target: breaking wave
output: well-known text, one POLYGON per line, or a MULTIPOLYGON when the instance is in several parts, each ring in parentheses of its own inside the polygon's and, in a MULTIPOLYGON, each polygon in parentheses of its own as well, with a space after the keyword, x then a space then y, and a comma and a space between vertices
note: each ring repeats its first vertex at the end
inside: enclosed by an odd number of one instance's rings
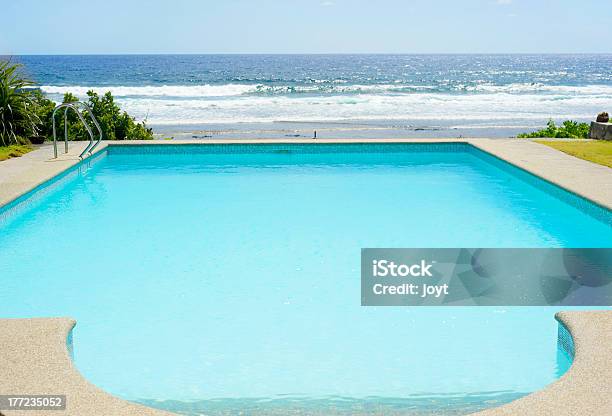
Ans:
POLYGON ((191 99, 123 98, 117 99, 122 107, 138 117, 147 119, 152 124, 176 124, 266 122, 289 121, 347 121, 394 120, 538 120, 545 122, 550 118, 564 118, 583 119, 592 117, 601 108, 609 106, 610 98, 603 96, 587 96, 561 97, 557 95, 467 94, 444 94, 416 93, 393 96, 387 95, 364 94, 357 96, 310 96, 288 97, 252 96, 229 99, 191 99))
POLYGON ((538 83, 517 83, 505 85, 479 84, 468 85, 462 84, 449 84, 442 82, 438 85, 409 85, 398 83, 392 84, 350 85, 339 85, 333 82, 314 83, 307 85, 275 85, 253 84, 191 85, 131 86, 64 86, 44 85, 40 87, 43 92, 53 95, 59 95, 69 92, 83 98, 90 89, 100 94, 109 91, 116 97, 149 97, 172 98, 203 98, 253 96, 316 95, 328 96, 333 95, 390 94, 437 93, 441 94, 450 93, 472 93, 491 94, 496 93, 519 94, 555 94, 573 96, 582 96, 587 95, 612 97, 612 85, 589 85, 585 86, 549 85, 538 83))

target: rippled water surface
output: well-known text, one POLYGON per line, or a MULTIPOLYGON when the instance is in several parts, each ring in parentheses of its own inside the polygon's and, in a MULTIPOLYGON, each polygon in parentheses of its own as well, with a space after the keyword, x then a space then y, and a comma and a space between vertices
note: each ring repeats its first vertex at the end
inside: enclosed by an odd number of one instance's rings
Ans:
POLYGON ((74 334, 74 356, 78 367, 89 380, 114 394, 190 414, 295 414, 355 414, 456 415, 503 403, 553 382, 568 366, 557 354, 557 325, 552 307, 394 308, 360 306, 360 248, 365 247, 608 247, 612 241, 610 220, 594 216, 544 191, 537 181, 529 181, 465 146, 350 147, 291 147, 216 147, 213 153, 194 147, 112 150, 63 179, 36 200, 5 214, 0 226, 0 317, 70 316, 79 321, 74 334))

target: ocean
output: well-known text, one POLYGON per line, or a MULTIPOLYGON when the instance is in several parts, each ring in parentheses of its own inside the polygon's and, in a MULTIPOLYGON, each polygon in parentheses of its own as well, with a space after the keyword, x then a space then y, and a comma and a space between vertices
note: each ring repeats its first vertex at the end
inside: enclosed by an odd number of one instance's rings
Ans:
POLYGON ((509 137, 544 126, 549 119, 586 121, 593 120, 599 111, 612 111, 612 54, 581 55, 121 55, 15 56, 13 60, 25 64, 27 73, 51 99, 59 101, 66 91, 83 98, 89 89, 102 93, 111 90, 119 105, 139 120, 145 120, 159 136, 181 138, 268 137, 272 138, 313 137, 315 129, 319 138, 406 137, 509 137))

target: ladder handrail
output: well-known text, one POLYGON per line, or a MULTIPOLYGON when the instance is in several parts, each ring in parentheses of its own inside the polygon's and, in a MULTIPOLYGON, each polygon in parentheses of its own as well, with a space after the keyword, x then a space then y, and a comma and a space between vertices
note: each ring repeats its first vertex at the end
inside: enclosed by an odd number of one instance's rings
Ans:
POLYGON ((90 141, 89 143, 79 156, 81 159, 86 152, 91 153, 96 146, 101 142, 103 135, 101 128, 89 106, 87 104, 80 102, 73 102, 69 103, 63 103, 56 106, 52 114, 53 137, 54 153, 54 158, 58 158, 57 149, 56 116, 57 111, 65 107, 64 114, 64 122, 65 132, 64 136, 65 146, 65 153, 68 153, 68 131, 67 114, 69 109, 71 109, 75 112, 87 131, 90 137, 90 141), (98 130, 99 138, 94 145, 94 135, 89 125, 79 110, 78 106, 80 106, 86 110, 90 116, 90 118, 98 130))
POLYGON ((101 128, 89 105, 83 102, 76 102, 76 104, 80 105, 86 110, 90 117, 90 118, 98 131, 99 137, 97 141, 93 144, 93 139, 83 151, 79 157, 82 157, 87 152, 92 153, 95 148, 99 145, 103 138, 103 133, 101 128))

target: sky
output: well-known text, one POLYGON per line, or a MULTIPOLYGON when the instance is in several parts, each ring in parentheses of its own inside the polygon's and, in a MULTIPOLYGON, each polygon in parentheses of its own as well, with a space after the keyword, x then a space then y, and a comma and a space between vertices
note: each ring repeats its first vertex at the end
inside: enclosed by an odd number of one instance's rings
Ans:
POLYGON ((33 54, 123 54, 146 53, 612 53, 612 6, 608 0, 317 0, 35 0, 0 0, 3 17, 0 27, 0 55, 33 54))

